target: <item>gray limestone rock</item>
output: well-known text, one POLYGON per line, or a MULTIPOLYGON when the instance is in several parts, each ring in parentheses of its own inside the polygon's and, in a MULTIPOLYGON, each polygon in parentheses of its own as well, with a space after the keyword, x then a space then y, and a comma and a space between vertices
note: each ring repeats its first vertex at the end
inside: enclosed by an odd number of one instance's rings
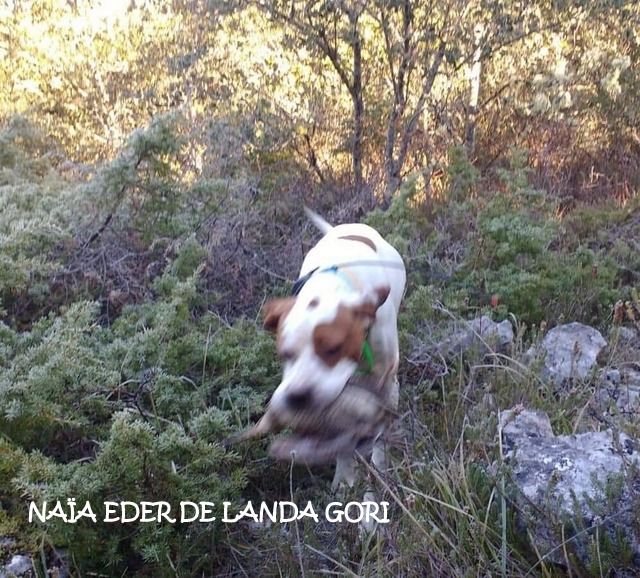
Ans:
POLYGON ((442 355, 447 356, 453 354, 457 355, 466 352, 474 347, 478 347, 481 353, 485 353, 491 350, 503 351, 512 345, 514 338, 513 330, 510 322, 506 319, 499 323, 494 322, 490 317, 484 315, 480 317, 464 323, 462 327, 446 340, 439 344, 438 349, 442 355))
POLYGON ((611 338, 617 338, 620 343, 625 344, 633 344, 638 338, 638 333, 635 329, 623 326, 614 326, 611 331, 611 338))
POLYGON ((543 361, 541 376, 554 382, 559 385, 570 379, 578 379, 583 380, 589 377, 592 371, 596 367, 598 355, 608 344, 599 331, 586 325, 575 322, 554 327, 544 338, 538 347, 532 348, 527 352, 530 358, 541 357, 543 361))
POLYGON ((585 564, 589 563, 596 531, 616 543, 623 535, 634 556, 634 571, 640 571, 640 543, 635 522, 640 502, 637 485, 638 481, 631 472, 640 464, 640 455, 638 442, 621 433, 617 435, 610 430, 572 435, 554 435, 548 416, 541 412, 526 410, 509 410, 501 413, 500 419, 506 463, 511 471, 516 505, 520 521, 539 552, 548 562, 565 563, 565 550, 573 553, 585 564), (563 525, 566 539, 571 538, 564 548, 560 545, 563 525))
POLYGON ((629 368, 624 368, 620 369, 610 369, 604 370, 600 373, 598 381, 598 388, 595 395, 596 406, 601 412, 608 413, 617 413, 627 417, 631 417, 640 415, 640 371, 629 368))
POLYGON ((35 575, 33 571, 33 564, 32 559, 28 556, 20 554, 14 554, 11 558, 9 562, 3 566, 0 566, 0 578, 24 577, 26 576, 30 577, 35 575))

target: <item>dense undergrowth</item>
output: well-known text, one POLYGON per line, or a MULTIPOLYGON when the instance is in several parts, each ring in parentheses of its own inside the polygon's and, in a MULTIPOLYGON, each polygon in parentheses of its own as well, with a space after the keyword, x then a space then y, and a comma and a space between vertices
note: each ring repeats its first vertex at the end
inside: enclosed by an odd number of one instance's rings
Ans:
MULTIPOLYGON (((610 340, 600 365, 638 367, 638 347, 620 338, 621 327, 640 329, 639 24, 637 2, 470 3, 466 2, 343 2, 330 4, 263 2, 135 2, 111 19, 92 19, 100 2, 37 1, 0 5, 0 568, 14 553, 29 553, 37 576, 55 575, 63 565, 73 576, 309 576, 329 573, 356 576, 609 576, 629 564, 629 552, 604 533, 589 533, 591 560, 579 562, 561 523, 554 524, 565 564, 555 564, 532 546, 511 498, 497 427, 499 412, 518 405, 547 411, 557 434, 612 426, 591 404, 600 385, 596 378, 560 387, 542 380, 525 354, 553 325, 576 320, 595 326, 610 340), (333 222, 363 221, 375 227, 403 254, 409 283, 399 321, 401 403, 396 427, 390 436, 391 467, 384 476, 362 464, 358 486, 337 496, 330 490, 331 468, 308 468, 272 462, 262 441, 227 447, 226 438, 256 420, 280 377, 273 338, 262 330, 259 311, 266 297, 288 294, 305 253, 319 237, 301 211, 305 201, 333 222), (130 524, 27 522, 29 501, 90 501, 100 519, 106 500, 233 502, 291 500, 323 507, 334 499, 359 500, 371 485, 391 505, 390 524, 378 533, 363 535, 357 525, 305 521, 267 526, 249 523, 130 524), (516 341, 507 353, 442 358, 437 347, 463 321, 483 314, 512 323, 516 341), (480 101, 472 105, 469 71, 477 63, 480 101), (362 87, 356 80, 359 45, 362 87)), ((640 418, 628 415, 619 427, 640 438, 640 418)), ((553 510, 537 516, 554 520, 553 510)))
MULTIPOLYGON (((589 382, 560 393, 518 362, 527 345, 561 320, 582 320, 609 331, 615 302, 632 299, 639 262, 634 246, 640 226, 636 202, 582 207, 563 215, 553 197, 529 185, 526 153, 517 150, 499 174, 493 191, 425 206, 418 201, 415 180, 410 178, 387 210, 375 210, 364 217, 403 252, 409 271, 409 285, 400 322, 403 357, 401 418, 392 440, 393 470, 383 478, 371 471, 366 476, 392 505, 392 521, 382 534, 363 538, 356 526, 304 523, 284 529, 212 524, 68 524, 55 519, 45 525, 26 523, 28 501, 77 499, 98 506, 107 500, 228 501, 239 503, 252 499, 331 502, 327 472, 270 463, 260 442, 228 449, 223 441, 258 415, 280 375, 272 340, 259 326, 260 296, 286 291, 293 274, 284 263, 269 263, 271 278, 241 316, 228 318, 219 302, 230 297, 217 291, 218 261, 209 236, 193 219, 203 217, 194 190, 214 202, 218 189, 206 181, 186 186, 173 167, 185 146, 174 134, 176 118, 169 116, 134 134, 124 152, 84 182, 71 182, 38 155, 38 136, 22 119, 12 124, 1 136, 7 147, 2 163, 0 285, 4 319, 0 326, 0 502, 0 535, 15 537, 20 547, 35 553, 40 574, 64 560, 74 573, 173 575, 261 573, 291 575, 330 569, 361 575, 556 574, 516 529, 499 473, 488 466, 501 460, 496 428, 498 410, 521 404, 548 411, 558 432, 583 428, 581 409, 592 393, 589 382), (423 352, 449 332, 451 319, 467 318, 482 312, 513 321, 518 338, 510 358, 467 359, 444 365, 423 352), (98 203, 97 219, 77 209, 98 203)), ((275 211, 251 198, 243 209, 254 219, 278 218, 278 229, 299 236, 300 211, 275 211)), ((475 187, 481 182, 462 155, 452 153, 451 188, 456 189, 456 174, 472 175, 464 186, 475 187)), ((282 237, 255 229, 250 242, 278 252, 282 237)), ((601 545, 611 565, 623 563, 601 545)), ((238 268, 248 253, 242 250, 233 257, 238 268)), ((315 235, 305 229, 302 233, 309 243, 315 235)))

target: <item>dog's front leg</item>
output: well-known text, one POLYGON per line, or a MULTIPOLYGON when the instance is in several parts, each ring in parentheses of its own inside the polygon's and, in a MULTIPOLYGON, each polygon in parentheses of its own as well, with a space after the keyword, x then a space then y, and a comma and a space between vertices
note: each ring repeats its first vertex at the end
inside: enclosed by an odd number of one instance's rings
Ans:
POLYGON ((334 477, 331 485, 333 491, 337 490, 342 483, 346 484, 350 489, 354 485, 356 478, 356 462, 354 456, 339 456, 336 460, 336 468, 334 477))
MULTIPOLYGON (((395 358, 388 368, 384 375, 382 388, 386 406, 396 412, 399 402, 399 384, 397 374, 399 363, 399 352, 397 352, 395 358)), ((380 473, 386 472, 387 468, 387 454, 383 431, 376 439, 374 443, 371 458, 372 463, 380 473)))

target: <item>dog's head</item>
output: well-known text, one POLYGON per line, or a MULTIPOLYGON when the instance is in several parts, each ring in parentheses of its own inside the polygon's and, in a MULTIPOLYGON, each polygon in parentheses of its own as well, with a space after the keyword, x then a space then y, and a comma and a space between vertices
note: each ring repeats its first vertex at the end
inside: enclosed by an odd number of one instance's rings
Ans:
POLYGON ((299 296, 269 300, 263 308, 265 328, 277 332, 277 347, 283 366, 283 379, 272 396, 271 403, 276 411, 287 412, 323 407, 335 400, 358 367, 365 339, 378 309, 386 300, 389 294, 389 287, 385 285, 366 297, 341 296, 329 291, 302 291, 299 296))

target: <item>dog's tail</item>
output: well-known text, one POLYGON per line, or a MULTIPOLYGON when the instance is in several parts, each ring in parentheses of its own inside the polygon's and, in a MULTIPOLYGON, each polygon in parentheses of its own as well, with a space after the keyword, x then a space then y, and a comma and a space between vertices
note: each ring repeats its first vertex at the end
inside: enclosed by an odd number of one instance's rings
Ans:
POLYGON ((309 208, 305 204, 304 209, 306 215, 313 224, 324 234, 328 233, 334 227, 315 212, 309 208))

